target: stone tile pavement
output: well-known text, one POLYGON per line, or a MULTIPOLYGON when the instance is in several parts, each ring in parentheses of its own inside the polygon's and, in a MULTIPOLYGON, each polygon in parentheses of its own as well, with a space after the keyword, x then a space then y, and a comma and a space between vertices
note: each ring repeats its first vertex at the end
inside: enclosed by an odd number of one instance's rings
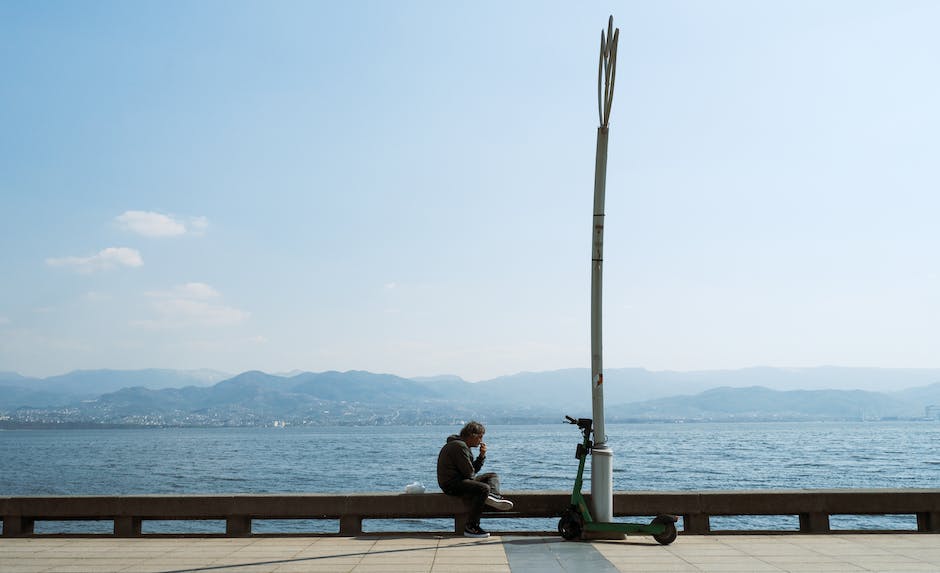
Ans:
POLYGON ((826 535, 771 535, 681 536, 674 544, 664 547, 645 537, 630 537, 622 541, 564 542, 559 537, 507 536, 478 540, 449 536, 368 537, 141 538, 137 539, 45 538, 0 538, 0 573, 217 573, 306 572, 541 573, 561 571, 588 571, 598 573, 634 571, 655 572, 690 571, 735 572, 783 571, 794 572, 864 571, 902 572, 909 571, 940 571, 940 536, 928 534, 830 534, 826 535))

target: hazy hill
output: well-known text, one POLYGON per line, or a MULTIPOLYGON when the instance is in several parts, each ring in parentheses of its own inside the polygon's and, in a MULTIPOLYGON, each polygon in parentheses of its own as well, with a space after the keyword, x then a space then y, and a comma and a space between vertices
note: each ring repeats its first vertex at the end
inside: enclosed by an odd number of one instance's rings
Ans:
POLYGON ((0 412, 28 406, 38 407, 53 406, 64 406, 74 401, 74 396, 42 390, 34 390, 16 385, 9 385, 0 383, 0 412))
POLYGON ((367 417, 400 415, 403 410, 411 412, 432 411, 438 413, 449 411, 466 411, 464 407, 414 381, 396 376, 358 371, 343 372, 305 373, 289 377, 277 376, 251 370, 208 387, 171 388, 156 390, 136 387, 102 395, 97 400, 84 403, 79 407, 89 416, 95 418, 119 419, 127 417, 153 415, 184 417, 195 414, 221 420, 249 422, 254 419, 340 418, 345 421, 367 417))
POLYGON ((133 370, 79 370, 60 375, 43 378, 28 378, 15 373, 0 373, 0 386, 15 386, 31 390, 38 390, 76 396, 95 396, 124 388, 137 386, 156 389, 193 385, 198 386, 209 386, 227 378, 231 375, 208 369, 193 370, 151 369, 133 370))
POLYGON ((431 399, 451 398, 447 393, 412 380, 388 374, 376 374, 364 371, 352 371, 344 372, 331 371, 320 373, 307 373, 294 376, 290 380, 294 392, 312 395, 325 400, 372 403, 406 403, 413 400, 425 401, 431 399))
POLYGON ((12 409, 26 406, 31 407, 62 406, 78 400, 93 399, 103 394, 117 391, 126 388, 139 387, 151 389, 176 388, 187 386, 208 386, 228 377, 228 374, 211 370, 143 369, 145 370, 81 370, 46 378, 30 378, 8 372, 0 373, 0 409, 12 409))
POLYGON ((655 420, 709 420, 786 419, 790 420, 813 419, 873 419, 895 417, 914 418, 923 417, 926 404, 940 403, 940 383, 903 392, 885 393, 856 390, 801 390, 779 391, 761 387, 737 388, 716 388, 691 396, 678 396, 607 407, 607 414, 610 419, 655 420))
POLYGON ((154 390, 142 387, 125 388, 113 393, 105 394, 95 401, 82 404, 85 410, 90 413, 105 414, 117 416, 143 416, 155 413, 163 413, 177 411, 191 411, 200 409, 205 389, 192 386, 180 389, 170 389, 154 390))
POLYGON ((908 402, 927 405, 936 405, 940 406, 940 382, 929 385, 905 389, 897 392, 895 395, 899 398, 908 402))
POLYGON ((209 386, 231 376, 220 371, 204 370, 142 369, 144 370, 81 370, 62 375, 45 378, 41 383, 43 389, 76 395, 98 395, 124 388, 137 386, 153 389, 157 389, 190 386, 209 386))

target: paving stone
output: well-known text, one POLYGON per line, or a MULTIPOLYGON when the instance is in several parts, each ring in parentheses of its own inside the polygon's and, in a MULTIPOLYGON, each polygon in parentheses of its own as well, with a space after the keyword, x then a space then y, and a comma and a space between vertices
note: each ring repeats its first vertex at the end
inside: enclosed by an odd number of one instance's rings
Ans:
POLYGON ((193 570, 247 573, 266 572, 386 572, 447 573, 474 572, 549 573, 555 571, 733 571, 771 571, 814 572, 841 571, 940 571, 940 536, 928 534, 825 535, 747 536, 682 536, 670 547, 629 539, 625 541, 562 542, 558 537, 496 536, 481 541, 453 536, 324 538, 172 539, 114 539, 60 538, 0 539, 0 570, 4 573, 94 573, 111 571, 127 573, 160 573, 193 570))

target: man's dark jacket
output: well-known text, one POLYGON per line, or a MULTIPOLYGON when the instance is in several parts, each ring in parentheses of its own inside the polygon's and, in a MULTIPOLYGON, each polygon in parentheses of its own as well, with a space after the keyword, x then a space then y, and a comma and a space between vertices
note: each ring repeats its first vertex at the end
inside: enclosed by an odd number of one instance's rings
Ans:
POLYGON ((447 438, 447 442, 440 451, 437 466, 437 476, 439 485, 445 493, 451 490, 464 479, 471 479, 482 467, 486 458, 482 454, 474 460, 470 449, 459 435, 452 435, 447 438))

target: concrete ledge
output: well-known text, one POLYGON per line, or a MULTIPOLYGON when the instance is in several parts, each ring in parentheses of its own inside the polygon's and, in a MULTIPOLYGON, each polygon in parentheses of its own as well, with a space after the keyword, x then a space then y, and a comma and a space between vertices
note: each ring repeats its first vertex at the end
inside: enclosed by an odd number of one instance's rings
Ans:
MULTIPOLYGON (((251 521, 257 519, 331 519, 339 521, 339 535, 358 535, 362 533, 362 520, 370 519, 454 518, 454 532, 461 532, 468 508, 462 500, 440 494, 353 493, 349 494, 281 494, 189 495, 0 497, 0 516, 3 520, 3 537, 34 535, 34 522, 45 520, 113 520, 115 537, 141 536, 141 522, 147 520, 225 520, 227 536, 251 536, 251 521)), ((900 514, 916 515, 918 532, 940 532, 940 489, 879 489, 875 490, 759 490, 755 491, 615 492, 613 514, 618 517, 672 514, 684 517, 684 533, 711 534, 709 517, 733 515, 798 515, 802 533, 825 533, 829 531, 829 516, 841 514, 867 515, 900 514)), ((559 491, 514 491, 505 494, 516 503, 512 512, 487 512, 486 516, 508 518, 558 517, 569 504, 570 493, 559 491)))

